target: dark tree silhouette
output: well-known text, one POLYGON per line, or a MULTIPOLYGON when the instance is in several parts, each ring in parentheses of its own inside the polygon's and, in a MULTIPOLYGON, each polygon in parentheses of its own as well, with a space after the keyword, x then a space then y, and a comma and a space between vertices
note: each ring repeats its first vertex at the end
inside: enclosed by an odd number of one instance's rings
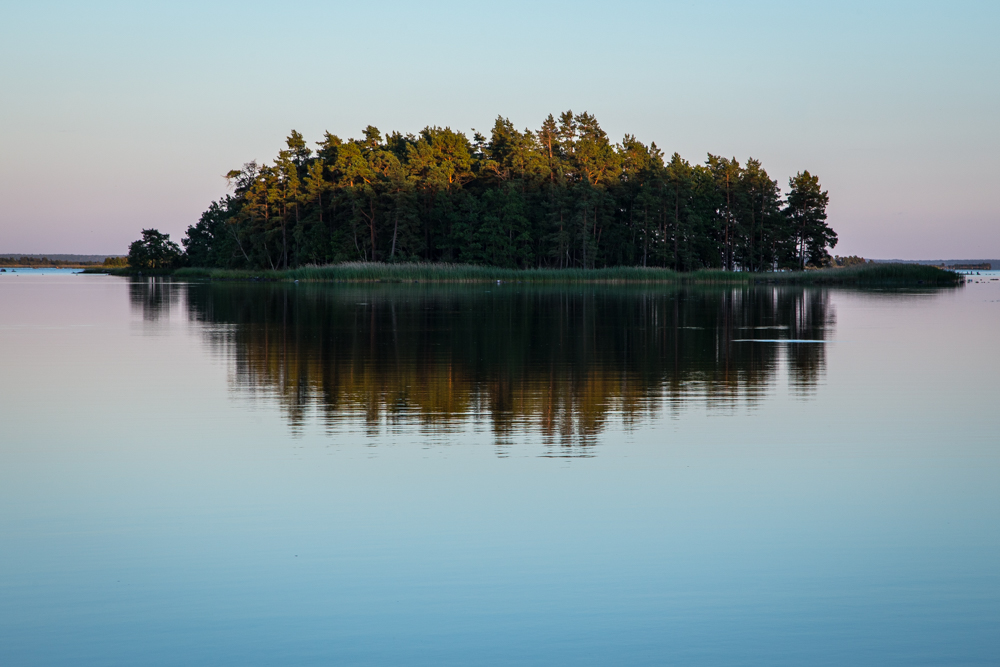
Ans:
POLYGON ((142 238, 130 244, 128 258, 128 263, 131 268, 138 269, 168 269, 177 267, 182 261, 183 256, 178 245, 170 240, 168 235, 151 228, 142 230, 142 238))

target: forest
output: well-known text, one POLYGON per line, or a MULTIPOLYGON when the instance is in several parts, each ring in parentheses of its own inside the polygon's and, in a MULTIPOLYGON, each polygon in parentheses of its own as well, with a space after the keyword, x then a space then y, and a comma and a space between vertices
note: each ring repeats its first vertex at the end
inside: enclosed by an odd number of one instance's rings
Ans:
POLYGON ((614 144, 592 114, 567 112, 547 117, 538 130, 517 130, 509 120, 498 116, 488 137, 476 131, 471 138, 449 128, 427 127, 417 135, 387 134, 369 125, 359 139, 343 140, 329 132, 311 149, 301 134, 293 130, 272 164, 248 163, 226 174, 232 192, 212 203, 182 241, 183 251, 167 255, 188 266, 242 269, 281 269, 344 262, 441 262, 517 268, 597 268, 619 266, 664 267, 680 271, 714 268, 745 271, 768 271, 828 265, 838 237, 825 221, 829 195, 808 170, 791 177, 785 194, 755 158, 744 162, 709 154, 704 164, 692 164, 675 153, 668 158, 654 143, 646 145, 630 134, 614 144))

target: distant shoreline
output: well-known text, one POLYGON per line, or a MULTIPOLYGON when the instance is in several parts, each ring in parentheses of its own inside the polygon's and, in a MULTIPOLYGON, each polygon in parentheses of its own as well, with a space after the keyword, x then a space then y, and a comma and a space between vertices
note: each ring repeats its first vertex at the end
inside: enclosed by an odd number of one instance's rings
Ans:
POLYGON ((0 259, 0 268, 7 269, 22 270, 45 269, 89 269, 102 267, 102 263, 65 263, 29 264, 21 264, 5 263, 0 259))
POLYGON ((11 269, 58 268, 75 269, 83 269, 105 265, 106 260, 114 258, 123 258, 123 255, 86 255, 64 254, 34 254, 12 253, 0 253, 0 268, 11 269))
POLYGON ((966 265, 974 265, 991 264, 991 270, 1000 268, 1000 259, 948 259, 920 260, 884 259, 872 259, 877 264, 914 264, 934 266, 958 267, 966 265))
POLYGON ((56 253, 46 253, 40 254, 32 253, 0 252, 0 265, 5 266, 24 264, 33 266, 42 263, 53 263, 61 265, 69 264, 86 265, 101 264, 108 258, 121 258, 127 256, 123 254, 78 254, 56 253))

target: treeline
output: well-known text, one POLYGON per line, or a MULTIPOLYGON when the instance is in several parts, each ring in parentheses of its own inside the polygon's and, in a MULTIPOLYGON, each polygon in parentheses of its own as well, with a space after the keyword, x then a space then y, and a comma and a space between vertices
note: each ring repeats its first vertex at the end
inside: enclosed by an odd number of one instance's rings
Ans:
POLYGON ((12 266, 17 267, 21 266, 28 267, 67 267, 90 266, 97 265, 99 262, 89 261, 67 260, 51 259, 45 256, 18 256, 0 256, 0 265, 8 267, 12 266))
POLYGON ((612 266, 658 266, 684 271, 706 268, 757 271, 827 265, 838 236, 825 224, 828 196, 815 176, 804 170, 791 178, 786 196, 757 160, 738 161, 710 154, 704 164, 691 164, 675 153, 667 159, 657 146, 626 135, 621 143, 612 143, 591 114, 566 112, 557 119, 550 115, 537 131, 518 131, 508 119, 498 118, 488 137, 475 133, 472 138, 448 128, 427 127, 417 135, 386 134, 369 125, 360 139, 343 140, 327 132, 314 151, 295 130, 271 165, 251 162, 227 175, 234 192, 211 204, 197 224, 188 227, 181 263, 201 267, 274 269, 349 261, 388 262, 452 262, 509 267, 594 268, 612 266))

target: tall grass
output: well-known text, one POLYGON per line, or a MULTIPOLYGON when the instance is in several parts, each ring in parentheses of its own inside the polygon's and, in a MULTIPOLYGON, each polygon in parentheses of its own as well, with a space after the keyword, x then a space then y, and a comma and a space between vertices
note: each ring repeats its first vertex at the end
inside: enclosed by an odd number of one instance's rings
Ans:
MULTIPOLYGON (((282 271, 267 271, 184 269, 176 271, 175 276, 185 278, 284 280, 364 282, 446 282, 461 283, 512 282, 549 283, 580 283, 585 282, 616 283, 620 282, 641 283, 680 282, 693 274, 680 274, 669 269, 634 267, 619 267, 596 269, 510 269, 495 267, 459 264, 429 263, 396 264, 353 262, 326 266, 310 266, 282 271)), ((737 273, 714 272, 727 282, 743 282, 737 273)))
POLYGON ((682 273, 663 268, 617 267, 594 269, 509 269, 476 265, 425 263, 394 264, 354 262, 342 264, 273 271, 186 268, 177 270, 173 276, 186 279, 239 280, 342 282, 420 282, 463 283, 510 282, 563 284, 572 283, 603 283, 744 284, 765 283, 815 285, 829 284, 905 286, 922 285, 954 285, 962 282, 961 275, 929 266, 909 264, 871 264, 857 267, 798 272, 752 273, 710 270, 682 273))
POLYGON ((758 274, 755 282, 808 285, 902 286, 949 286, 963 284, 963 277, 958 273, 928 265, 897 263, 878 263, 850 267, 811 271, 758 274))

